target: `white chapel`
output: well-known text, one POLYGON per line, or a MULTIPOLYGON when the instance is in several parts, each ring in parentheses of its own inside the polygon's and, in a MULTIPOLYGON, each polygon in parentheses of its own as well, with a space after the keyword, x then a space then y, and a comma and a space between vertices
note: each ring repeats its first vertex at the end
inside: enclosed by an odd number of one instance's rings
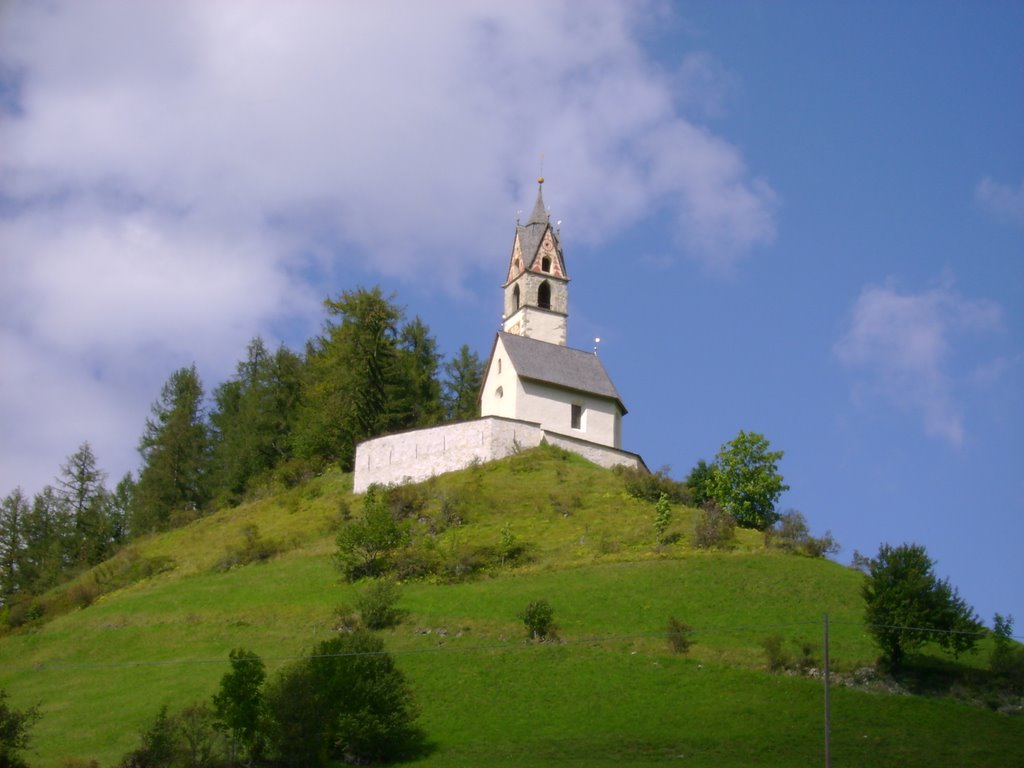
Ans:
POLYGON ((354 491, 359 494, 375 483, 385 485, 419 481, 477 463, 495 460, 546 441, 605 467, 620 465, 647 469, 640 455, 622 450, 622 418, 628 412, 597 354, 567 347, 568 293, 569 280, 558 230, 552 226, 543 201, 541 177, 533 211, 525 225, 518 221, 503 289, 502 330, 497 333, 485 369, 479 399, 481 417, 468 421, 399 433, 367 440, 356 447, 354 491))
POLYGON ((539 424, 543 429, 617 449, 621 448, 621 424, 626 408, 596 353, 566 347, 568 308, 568 276, 558 233, 552 226, 544 205, 540 178, 535 206, 525 226, 518 223, 504 289, 503 331, 498 333, 487 365, 480 397, 481 416, 500 416, 539 424))

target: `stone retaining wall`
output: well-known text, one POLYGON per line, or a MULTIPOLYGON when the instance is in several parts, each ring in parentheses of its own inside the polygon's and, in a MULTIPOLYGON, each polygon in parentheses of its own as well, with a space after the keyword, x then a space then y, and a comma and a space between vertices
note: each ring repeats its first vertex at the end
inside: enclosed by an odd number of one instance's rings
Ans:
POLYGON ((639 455, 544 430, 534 423, 492 416, 474 420, 380 437, 359 444, 356 450, 354 484, 353 492, 362 493, 372 484, 389 485, 422 481, 434 476, 466 468, 475 462, 486 462, 504 458, 517 450, 537 447, 543 440, 580 455, 592 462, 609 468, 618 465, 647 468, 639 455))

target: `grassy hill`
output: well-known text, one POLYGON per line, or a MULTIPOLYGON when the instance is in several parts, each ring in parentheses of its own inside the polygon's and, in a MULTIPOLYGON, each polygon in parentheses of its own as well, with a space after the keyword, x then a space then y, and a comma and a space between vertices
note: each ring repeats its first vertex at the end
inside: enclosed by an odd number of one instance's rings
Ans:
MULTIPOLYGON (((823 613, 830 614, 832 667, 847 677, 872 663, 876 652, 861 623, 860 574, 834 563, 765 550, 759 534, 741 531, 735 548, 725 552, 698 551, 688 543, 696 512, 681 506, 673 511, 674 544, 656 544, 653 506, 629 497, 619 476, 561 452, 542 448, 410 488, 406 500, 420 544, 410 558, 430 559, 436 574, 404 583, 400 605, 406 619, 382 636, 416 692, 432 751, 417 766, 657 765, 661 764, 802 766, 823 760, 822 681, 809 676, 768 673, 762 640, 780 634, 786 651, 799 656, 804 645, 820 661, 823 613), (539 597, 553 605, 559 643, 527 643, 519 611, 539 597), (695 644, 687 656, 670 653, 664 634, 670 615, 693 626, 695 644), (513 566, 494 557, 511 533, 525 553, 513 566)), ((331 472, 297 486, 135 544, 64 591, 82 607, 0 638, 0 684, 19 708, 40 702, 43 717, 34 730, 33 766, 60 766, 66 758, 95 759, 107 767, 137 744, 138 734, 164 703, 174 709, 211 695, 227 669, 227 651, 241 645, 261 655, 272 671, 336 631, 338 606, 351 605, 362 586, 342 583, 331 560, 336 530, 361 509, 347 476, 331 472)), ((897 696, 871 685, 832 689, 832 753, 835 766, 1014 765, 1024 740, 1024 721, 948 697, 897 696)), ((984 653, 965 664, 983 665, 984 653)))

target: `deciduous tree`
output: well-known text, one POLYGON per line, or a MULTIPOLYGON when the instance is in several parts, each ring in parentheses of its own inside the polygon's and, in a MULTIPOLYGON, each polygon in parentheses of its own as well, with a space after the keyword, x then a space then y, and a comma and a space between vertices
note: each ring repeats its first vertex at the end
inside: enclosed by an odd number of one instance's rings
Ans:
POLYGON ((783 451, 771 451, 769 441, 761 434, 741 430, 735 438, 723 445, 716 457, 713 472, 709 480, 711 497, 736 518, 738 526, 763 530, 779 519, 774 507, 781 494, 788 489, 777 469, 778 462, 783 456, 783 451))
POLYGON ((263 703, 262 687, 266 676, 264 664, 260 657, 252 652, 242 648, 232 650, 229 655, 231 670, 222 677, 219 690, 213 697, 213 703, 218 717, 229 730, 231 738, 229 755, 232 765, 241 750, 251 759, 258 757, 260 752, 263 703))
POLYGON ((955 655, 975 648, 982 627, 974 611, 959 595, 957 589, 946 580, 939 580, 933 572, 934 564, 921 545, 905 544, 895 547, 883 543, 877 556, 871 560, 862 592, 866 605, 866 622, 882 652, 883 660, 890 668, 899 669, 907 655, 932 641, 955 655))

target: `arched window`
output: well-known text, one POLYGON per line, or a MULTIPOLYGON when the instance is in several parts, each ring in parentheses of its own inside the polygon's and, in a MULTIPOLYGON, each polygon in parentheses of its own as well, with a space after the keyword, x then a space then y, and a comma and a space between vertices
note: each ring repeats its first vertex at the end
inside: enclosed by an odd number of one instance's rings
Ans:
POLYGON ((520 289, 517 284, 514 288, 512 295, 513 303, 513 311, 517 311, 520 306, 520 289))
POLYGON ((538 307, 545 309, 551 309, 551 291, 550 284, 546 281, 540 285, 538 292, 538 307))
POLYGON ((547 273, 551 271, 551 267, 552 263, 551 259, 548 257, 543 257, 541 267, 542 267, 542 271, 547 273))

